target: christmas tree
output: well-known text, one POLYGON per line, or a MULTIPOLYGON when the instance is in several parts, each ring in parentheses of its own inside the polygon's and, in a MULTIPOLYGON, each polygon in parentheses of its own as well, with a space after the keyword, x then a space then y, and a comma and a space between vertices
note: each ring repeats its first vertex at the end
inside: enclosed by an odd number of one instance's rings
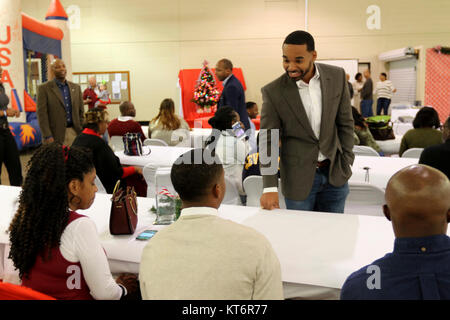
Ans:
POLYGON ((199 79, 197 80, 197 84, 194 93, 194 97, 192 100, 198 107, 198 112, 200 113, 206 111, 207 113, 215 110, 209 110, 213 107, 215 107, 220 98, 220 94, 216 86, 215 79, 208 66, 208 62, 205 60, 203 63, 203 67, 200 73, 199 79))

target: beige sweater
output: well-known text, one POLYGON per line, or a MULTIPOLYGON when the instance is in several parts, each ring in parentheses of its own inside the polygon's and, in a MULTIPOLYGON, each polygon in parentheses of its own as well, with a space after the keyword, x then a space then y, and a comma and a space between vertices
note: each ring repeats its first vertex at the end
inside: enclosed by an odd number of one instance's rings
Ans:
POLYGON ((218 217, 212 208, 190 208, 183 210, 180 218, 170 226, 160 231, 149 241, 142 254, 139 277, 142 295, 143 299, 200 300, 256 300, 283 299, 281 274, 279 261, 271 245, 263 235, 251 228, 218 217), (214 214, 192 214, 195 210, 200 213, 211 212, 214 214), (190 210, 190 215, 184 214, 190 210))

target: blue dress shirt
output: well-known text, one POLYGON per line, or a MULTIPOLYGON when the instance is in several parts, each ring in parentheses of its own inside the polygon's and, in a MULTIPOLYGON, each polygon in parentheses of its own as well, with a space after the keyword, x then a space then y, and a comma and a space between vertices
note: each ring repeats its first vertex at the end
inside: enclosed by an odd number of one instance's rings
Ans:
POLYGON ((64 105, 66 111, 66 115, 67 127, 71 127, 73 125, 72 114, 72 107, 70 91, 67 81, 63 83, 57 79, 55 79, 55 81, 62 94, 64 105))
POLYGON ((397 299, 408 300, 427 300, 450 299, 450 239, 446 234, 438 235, 420 238, 396 238, 394 245, 394 251, 355 272, 348 277, 341 290, 341 300, 393 300, 397 299), (379 274, 378 289, 376 285, 376 272, 373 266, 378 266, 379 274))

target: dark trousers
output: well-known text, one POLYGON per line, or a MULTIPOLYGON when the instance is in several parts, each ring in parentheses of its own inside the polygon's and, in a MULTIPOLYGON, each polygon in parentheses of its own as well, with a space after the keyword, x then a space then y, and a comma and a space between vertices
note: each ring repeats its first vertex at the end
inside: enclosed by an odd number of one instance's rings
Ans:
POLYGON ((362 100, 361 103, 360 107, 361 109, 361 115, 365 118, 373 116, 373 112, 372 108, 373 100, 362 100))
POLYGON ((15 186, 22 186, 22 170, 19 156, 19 152, 15 141, 9 129, 0 129, 0 167, 4 163, 6 167, 9 177, 10 185, 15 186))
POLYGON ((386 115, 388 114, 388 109, 391 102, 391 99, 385 98, 378 98, 377 103, 377 115, 381 115, 381 111, 383 110, 383 114, 386 115))

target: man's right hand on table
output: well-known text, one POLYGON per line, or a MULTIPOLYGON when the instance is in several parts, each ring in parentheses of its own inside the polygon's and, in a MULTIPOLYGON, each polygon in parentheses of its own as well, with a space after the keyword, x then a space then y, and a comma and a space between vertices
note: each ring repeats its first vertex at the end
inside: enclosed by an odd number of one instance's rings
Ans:
POLYGON ((263 193, 263 194, 260 199, 260 202, 261 208, 269 210, 275 209, 279 209, 279 203, 278 192, 266 192, 268 193, 263 193))

